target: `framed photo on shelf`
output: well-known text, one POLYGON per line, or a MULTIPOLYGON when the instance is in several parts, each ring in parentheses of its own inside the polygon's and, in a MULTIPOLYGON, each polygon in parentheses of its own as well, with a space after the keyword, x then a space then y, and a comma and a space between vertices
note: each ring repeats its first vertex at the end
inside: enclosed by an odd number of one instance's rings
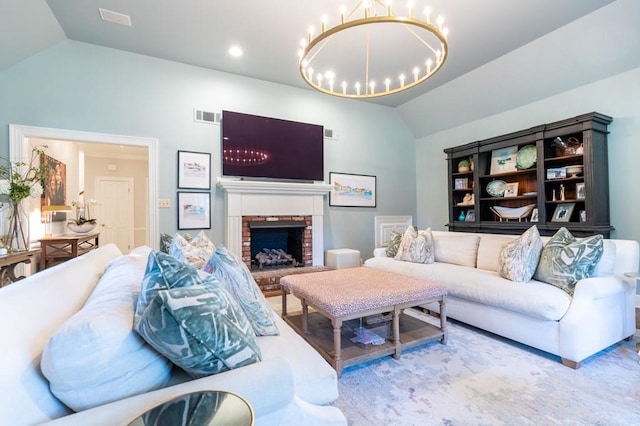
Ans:
POLYGON ((512 172, 516 171, 516 158, 518 147, 516 146, 495 150, 492 151, 490 174, 492 175, 496 174, 512 172))
POLYGON ((518 196, 518 189, 519 183, 517 182, 513 182, 511 183, 507 183, 505 188, 504 197, 514 197, 518 196))
POLYGON ((574 208, 576 203, 563 203, 557 205, 552 218, 551 222, 569 222, 574 208))
POLYGON ((211 196, 210 192, 178 192, 178 230, 195 229, 211 229, 211 217, 210 213, 211 201, 211 196))
POLYGON ((586 211, 584 210, 580 210, 579 212, 579 216, 580 222, 586 222, 587 220, 586 215, 586 211))
POLYGON ((194 189, 211 190, 211 154, 200 152, 182 151, 178 150, 178 188, 183 189, 194 189))
POLYGON ((566 178, 567 176, 566 171, 566 167, 560 167, 558 168, 551 168, 547 169, 547 180, 560 179, 566 178))
POLYGON ((465 221, 467 221, 471 222, 476 220, 476 217, 475 210, 471 209, 472 210, 468 210, 466 215, 465 217, 465 221))
POLYGON ((456 178, 454 182, 454 189, 458 190, 463 189, 468 189, 468 178, 456 178))
POLYGON ((577 183, 576 186, 576 198, 579 199, 585 199, 585 183, 583 182, 581 183, 577 183))
POLYGON ((376 176, 329 172, 329 180, 332 188, 329 194, 329 206, 356 207, 376 207, 376 176))
POLYGON ((538 222, 539 220, 538 212, 538 208, 534 208, 532 211, 531 215, 530 222, 538 222))

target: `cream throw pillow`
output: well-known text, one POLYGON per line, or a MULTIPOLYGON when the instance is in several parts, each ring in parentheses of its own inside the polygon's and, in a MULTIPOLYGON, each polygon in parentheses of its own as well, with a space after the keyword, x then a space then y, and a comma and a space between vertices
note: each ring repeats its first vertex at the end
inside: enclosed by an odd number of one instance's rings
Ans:
POLYGON ((204 233, 204 231, 200 231, 196 236, 189 241, 180 234, 176 233, 171 243, 169 250, 169 255, 180 261, 191 265, 198 269, 200 269, 209 259, 215 251, 216 247, 207 237, 204 233))
POLYGON ((418 263, 434 263, 433 237, 430 228, 424 231, 417 231, 413 226, 408 227, 403 236, 395 257, 396 260, 418 263))
POLYGON ((498 271, 499 275, 512 281, 519 282, 527 282, 531 280, 536 270, 543 247, 543 243, 536 225, 533 225, 519 237, 505 244, 500 253, 498 259, 498 271))

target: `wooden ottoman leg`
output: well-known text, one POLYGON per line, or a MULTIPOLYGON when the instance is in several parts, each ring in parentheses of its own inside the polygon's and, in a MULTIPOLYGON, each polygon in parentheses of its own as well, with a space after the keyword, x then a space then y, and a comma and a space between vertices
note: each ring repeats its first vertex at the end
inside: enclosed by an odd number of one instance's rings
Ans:
POLYGON ((341 345, 341 335, 342 319, 337 318, 331 320, 333 327, 333 335, 334 357, 334 367, 336 371, 338 378, 342 377, 341 376, 342 370, 341 345))
POLYGON ((446 345, 448 336, 447 324, 446 305, 446 294, 439 300, 440 312, 440 327, 443 333, 443 335, 440 340, 441 344, 446 345))
POLYGON ((281 286, 282 298, 282 310, 281 315, 282 317, 286 317, 287 315, 287 291, 285 287, 283 286, 281 286))
POLYGON ((393 333, 392 331, 393 342, 395 347, 395 351, 393 355, 393 359, 399 359, 401 355, 402 348, 400 340, 399 321, 401 313, 401 309, 395 305, 392 314, 392 327, 393 333))
POLYGON ((306 300, 307 299, 301 299, 302 311, 302 316, 301 320, 302 320, 301 326, 303 334, 308 334, 308 306, 306 300))

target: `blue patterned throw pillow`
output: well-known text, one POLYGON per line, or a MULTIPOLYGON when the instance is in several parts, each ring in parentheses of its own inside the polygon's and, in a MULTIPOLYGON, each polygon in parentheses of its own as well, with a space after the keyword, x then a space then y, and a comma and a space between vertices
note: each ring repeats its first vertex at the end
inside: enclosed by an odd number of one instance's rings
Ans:
POLYGON ((243 311, 231 295, 211 276, 201 277, 197 269, 161 252, 157 253, 151 252, 148 259, 140 293, 137 301, 134 322, 134 328, 152 347, 182 368, 193 377, 201 377, 252 363, 261 360, 261 354, 250 324, 243 311))
POLYGON ((543 247, 543 243, 538 231, 537 226, 533 225, 519 237, 505 244, 499 253, 498 262, 498 269, 499 275, 512 281, 519 282, 527 282, 531 280, 537 268, 543 247))
POLYGON ((193 378, 203 377, 261 361, 261 354, 250 325, 243 312, 230 295, 222 288, 199 284, 186 287, 180 287, 158 291, 140 317, 136 325, 136 331, 155 349, 184 370, 193 378))
POLYGON ((603 235, 596 235, 580 239, 576 239, 566 228, 562 227, 551 238, 544 247, 534 278, 539 281, 545 282, 558 287, 572 295, 577 281, 592 276, 597 264, 603 255, 603 235))
POLYGON ((280 334, 275 319, 275 313, 265 298, 246 265, 221 244, 202 269, 213 275, 228 292, 233 295, 243 309, 251 324, 256 335, 261 336, 280 334))

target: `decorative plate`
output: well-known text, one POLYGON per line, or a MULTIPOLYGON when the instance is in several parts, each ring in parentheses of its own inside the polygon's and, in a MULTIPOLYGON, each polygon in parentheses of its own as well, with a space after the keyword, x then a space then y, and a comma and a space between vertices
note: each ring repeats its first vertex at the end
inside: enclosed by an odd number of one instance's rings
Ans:
POLYGON ((493 197, 503 197, 506 189, 506 182, 502 180, 494 180, 490 182, 489 183, 486 188, 488 194, 493 197))
POLYGON ((516 156, 516 168, 521 170, 524 169, 528 169, 534 166, 537 160, 537 151, 535 145, 526 145, 519 150, 516 156))

